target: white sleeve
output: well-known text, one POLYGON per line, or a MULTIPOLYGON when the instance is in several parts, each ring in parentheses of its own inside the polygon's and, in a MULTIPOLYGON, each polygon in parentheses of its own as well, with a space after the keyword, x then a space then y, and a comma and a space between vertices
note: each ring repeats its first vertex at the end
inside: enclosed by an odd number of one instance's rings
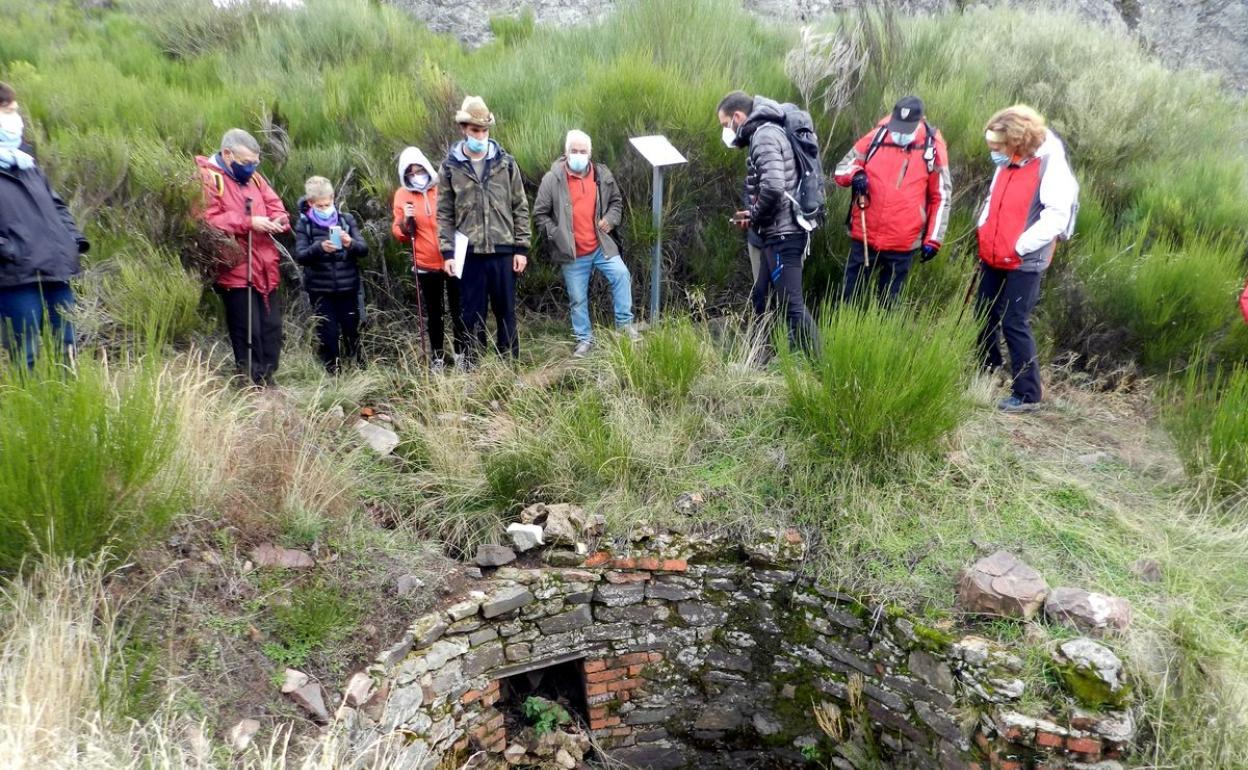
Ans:
POLYGON ((995 169, 987 196, 983 199, 982 207, 978 217, 977 227, 981 227, 986 223, 991 203, 992 195, 996 185, 997 180, 1000 174, 1000 168, 995 169))
POLYGON ((1020 236, 1015 249, 1019 255, 1025 255, 1043 248, 1067 232, 1078 195, 1079 187, 1063 153, 1056 153, 1049 156, 1039 193, 1042 210, 1036 222, 1020 236))

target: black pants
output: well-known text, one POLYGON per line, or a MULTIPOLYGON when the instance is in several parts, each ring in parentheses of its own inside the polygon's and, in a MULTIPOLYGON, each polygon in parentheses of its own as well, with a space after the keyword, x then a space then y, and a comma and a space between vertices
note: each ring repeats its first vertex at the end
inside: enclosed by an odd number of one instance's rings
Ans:
POLYGON ((515 274, 513 270, 513 257, 509 254, 475 254, 468 257, 460 283, 462 320, 466 330, 469 357, 475 361, 487 345, 486 318, 487 305, 492 309, 497 325, 496 349, 500 355, 518 356, 519 348, 515 320, 515 274))
POLYGON ((980 263, 981 278, 976 299, 976 311, 984 317, 984 325, 978 338, 983 365, 990 368, 1001 367, 1003 360, 999 346, 1002 333, 1008 350, 1013 380, 1011 393, 1025 403, 1035 403, 1041 400, 1042 392, 1036 353, 1036 345, 1030 326, 1030 316, 1038 299, 1042 273, 995 269, 980 263))
POLYGON ((791 346, 797 345, 809 353, 815 338, 813 319, 805 306, 802 291, 802 275, 803 261, 808 241, 806 232, 782 236, 768 241, 764 245, 751 297, 755 313, 761 315, 766 313, 770 294, 778 307, 778 311, 784 313, 788 327, 788 339, 791 346))
POLYGON ((877 284, 876 289, 877 297, 882 303, 889 304, 896 300, 899 295, 912 264, 915 251, 886 251, 870 250, 870 266, 864 266, 864 248, 861 240, 851 240, 849 259, 846 268, 845 280, 842 293, 842 300, 851 300, 863 291, 866 280, 872 272, 876 273, 877 284))
POLYGON ((359 330, 360 326, 359 296, 357 291, 309 293, 310 304, 317 317, 316 332, 318 339, 318 355, 328 372, 335 374, 340 370, 340 358, 345 358, 360 361, 359 330))
POLYGON ((441 272, 417 272, 417 282, 428 332, 432 359, 436 361, 445 360, 445 353, 464 352, 468 345, 468 337, 463 315, 461 311, 460 280, 441 272), (448 309, 451 319, 455 351, 446 345, 444 319, 448 309))
POLYGON ((254 384, 272 384, 274 375, 279 366, 282 342, 282 317, 280 299, 276 290, 266 297, 256 291, 245 288, 227 289, 217 287, 216 291, 223 300, 227 329, 237 369, 239 373, 247 373, 254 384), (249 315, 251 330, 250 343, 248 339, 249 315), (250 373, 247 367, 250 352, 250 373))

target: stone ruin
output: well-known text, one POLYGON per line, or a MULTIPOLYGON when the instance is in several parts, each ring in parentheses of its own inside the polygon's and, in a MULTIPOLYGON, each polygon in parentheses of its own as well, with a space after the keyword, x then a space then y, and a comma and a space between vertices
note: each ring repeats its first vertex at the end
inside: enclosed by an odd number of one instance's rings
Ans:
POLYGON ((516 568, 504 548, 481 552, 486 567, 473 590, 448 606, 416 619, 398 643, 381 653, 370 670, 356 674, 334 719, 352 745, 394 756, 390 766, 414 770, 496 766, 584 767, 595 752, 635 768, 794 768, 966 770, 1120 770, 1134 738, 1133 717, 1117 702, 1097 711, 1077 709, 1068 717, 1023 714, 1014 707, 1024 695, 1020 659, 980 637, 955 638, 896 611, 818 584, 799 572, 807 549, 799 533, 789 529, 753 543, 644 531, 589 552, 587 548, 535 546, 531 568, 516 568), (513 718, 515 694, 532 691, 544 681, 558 683, 541 694, 564 699, 576 723, 564 737, 537 739, 513 718))

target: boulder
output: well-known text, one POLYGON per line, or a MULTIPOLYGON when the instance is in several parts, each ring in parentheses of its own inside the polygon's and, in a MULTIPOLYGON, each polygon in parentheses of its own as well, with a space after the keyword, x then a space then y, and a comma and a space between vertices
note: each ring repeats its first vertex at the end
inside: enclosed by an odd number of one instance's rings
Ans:
POLYGON ((297 670, 289 668, 285 670, 283 683, 281 686, 281 692, 285 694, 289 694, 309 683, 309 675, 297 670))
POLYGON ((500 567, 516 560, 516 555, 513 550, 504 546, 494 545, 480 545, 477 550, 474 559, 475 564, 481 567, 500 567))
POLYGON ((958 604, 964 610, 969 612, 1030 619, 1038 612, 1048 593, 1048 584, 1038 572, 1008 552, 1000 551, 980 560, 963 572, 959 585, 958 604))
POLYGON ((512 743, 504 750, 503 755, 504 761, 509 765, 516 765, 521 763, 525 758, 527 754, 526 748, 521 743, 512 743))
POLYGON ((288 694, 291 699, 310 716, 316 721, 323 724, 328 723, 329 715, 325 702, 323 691, 318 683, 311 682, 288 694))
POLYGON ((384 456, 390 455, 400 442, 399 435, 388 428, 363 420, 358 420, 354 426, 355 430, 370 448, 379 455, 384 456))
POLYGON ((507 527, 507 533, 511 540, 516 551, 524 552, 544 544, 542 527, 534 524, 512 523, 507 527))
POLYGON ((584 509, 579 506, 565 503, 548 505, 540 503, 526 507, 521 513, 520 518, 521 524, 542 526, 544 533, 544 539, 549 543, 573 544, 579 540, 582 534, 586 530, 588 521, 584 509))
POLYGON ((269 543, 265 543, 258 546, 251 551, 251 561, 258 567, 290 569, 309 569, 315 567, 315 560, 305 551, 286 548, 269 543))
POLYGON ((1052 655, 1055 667, 1067 688, 1082 704, 1094 708, 1106 706, 1121 708, 1130 701, 1131 688, 1125 677, 1122 661, 1107 647, 1089 638, 1078 638, 1061 643, 1052 655))
POLYGON ((1163 578, 1163 573, 1160 563, 1153 559, 1145 558, 1136 561, 1131 568, 1132 573, 1142 582, 1153 583, 1161 582, 1163 578))
POLYGON ((234 752, 243 752, 250 746, 254 737, 261 727, 260 721, 253 719, 243 719, 234 725, 227 733, 227 740, 230 747, 234 752))
POLYGON ((418 593, 425 585, 423 579, 411 574, 405 574, 398 577, 395 584, 396 591, 396 595, 400 597, 408 596, 418 593))
POLYGON ((368 702, 374 692, 374 681, 369 675, 363 672, 357 672, 349 679, 345 689, 345 700, 347 705, 358 708, 368 702))
POLYGON ((1046 615, 1051 621, 1071 626, 1083 632, 1098 636, 1108 633, 1125 631, 1130 624, 1132 615, 1130 603, 1124 599, 1070 587, 1056 587, 1047 597, 1044 607, 1046 615))

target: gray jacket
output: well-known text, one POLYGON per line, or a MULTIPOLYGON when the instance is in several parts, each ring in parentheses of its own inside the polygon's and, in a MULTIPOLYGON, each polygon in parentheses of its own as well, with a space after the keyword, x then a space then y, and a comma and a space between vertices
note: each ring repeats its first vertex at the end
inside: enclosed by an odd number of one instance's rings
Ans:
MULTIPOLYGON (((562 157, 553 163, 550 170, 544 175, 536 197, 533 210, 534 222, 551 246, 552 259, 559 263, 573 262, 577 256, 573 231, 571 201, 569 192, 566 159, 562 157)), ((597 188, 595 222, 605 219, 613 231, 621 223, 623 210, 622 197, 612 174, 604 164, 593 163, 593 170, 597 188)), ((618 245, 608 233, 596 230, 604 256, 613 257, 621 254, 618 245)))
POLYGON ((798 183, 797 160, 783 127, 784 115, 781 105, 773 100, 756 95, 752 113, 738 130, 738 145, 748 144, 747 169, 745 188, 752 229, 765 240, 802 231, 792 213, 791 203, 785 194, 794 192, 798 183))

